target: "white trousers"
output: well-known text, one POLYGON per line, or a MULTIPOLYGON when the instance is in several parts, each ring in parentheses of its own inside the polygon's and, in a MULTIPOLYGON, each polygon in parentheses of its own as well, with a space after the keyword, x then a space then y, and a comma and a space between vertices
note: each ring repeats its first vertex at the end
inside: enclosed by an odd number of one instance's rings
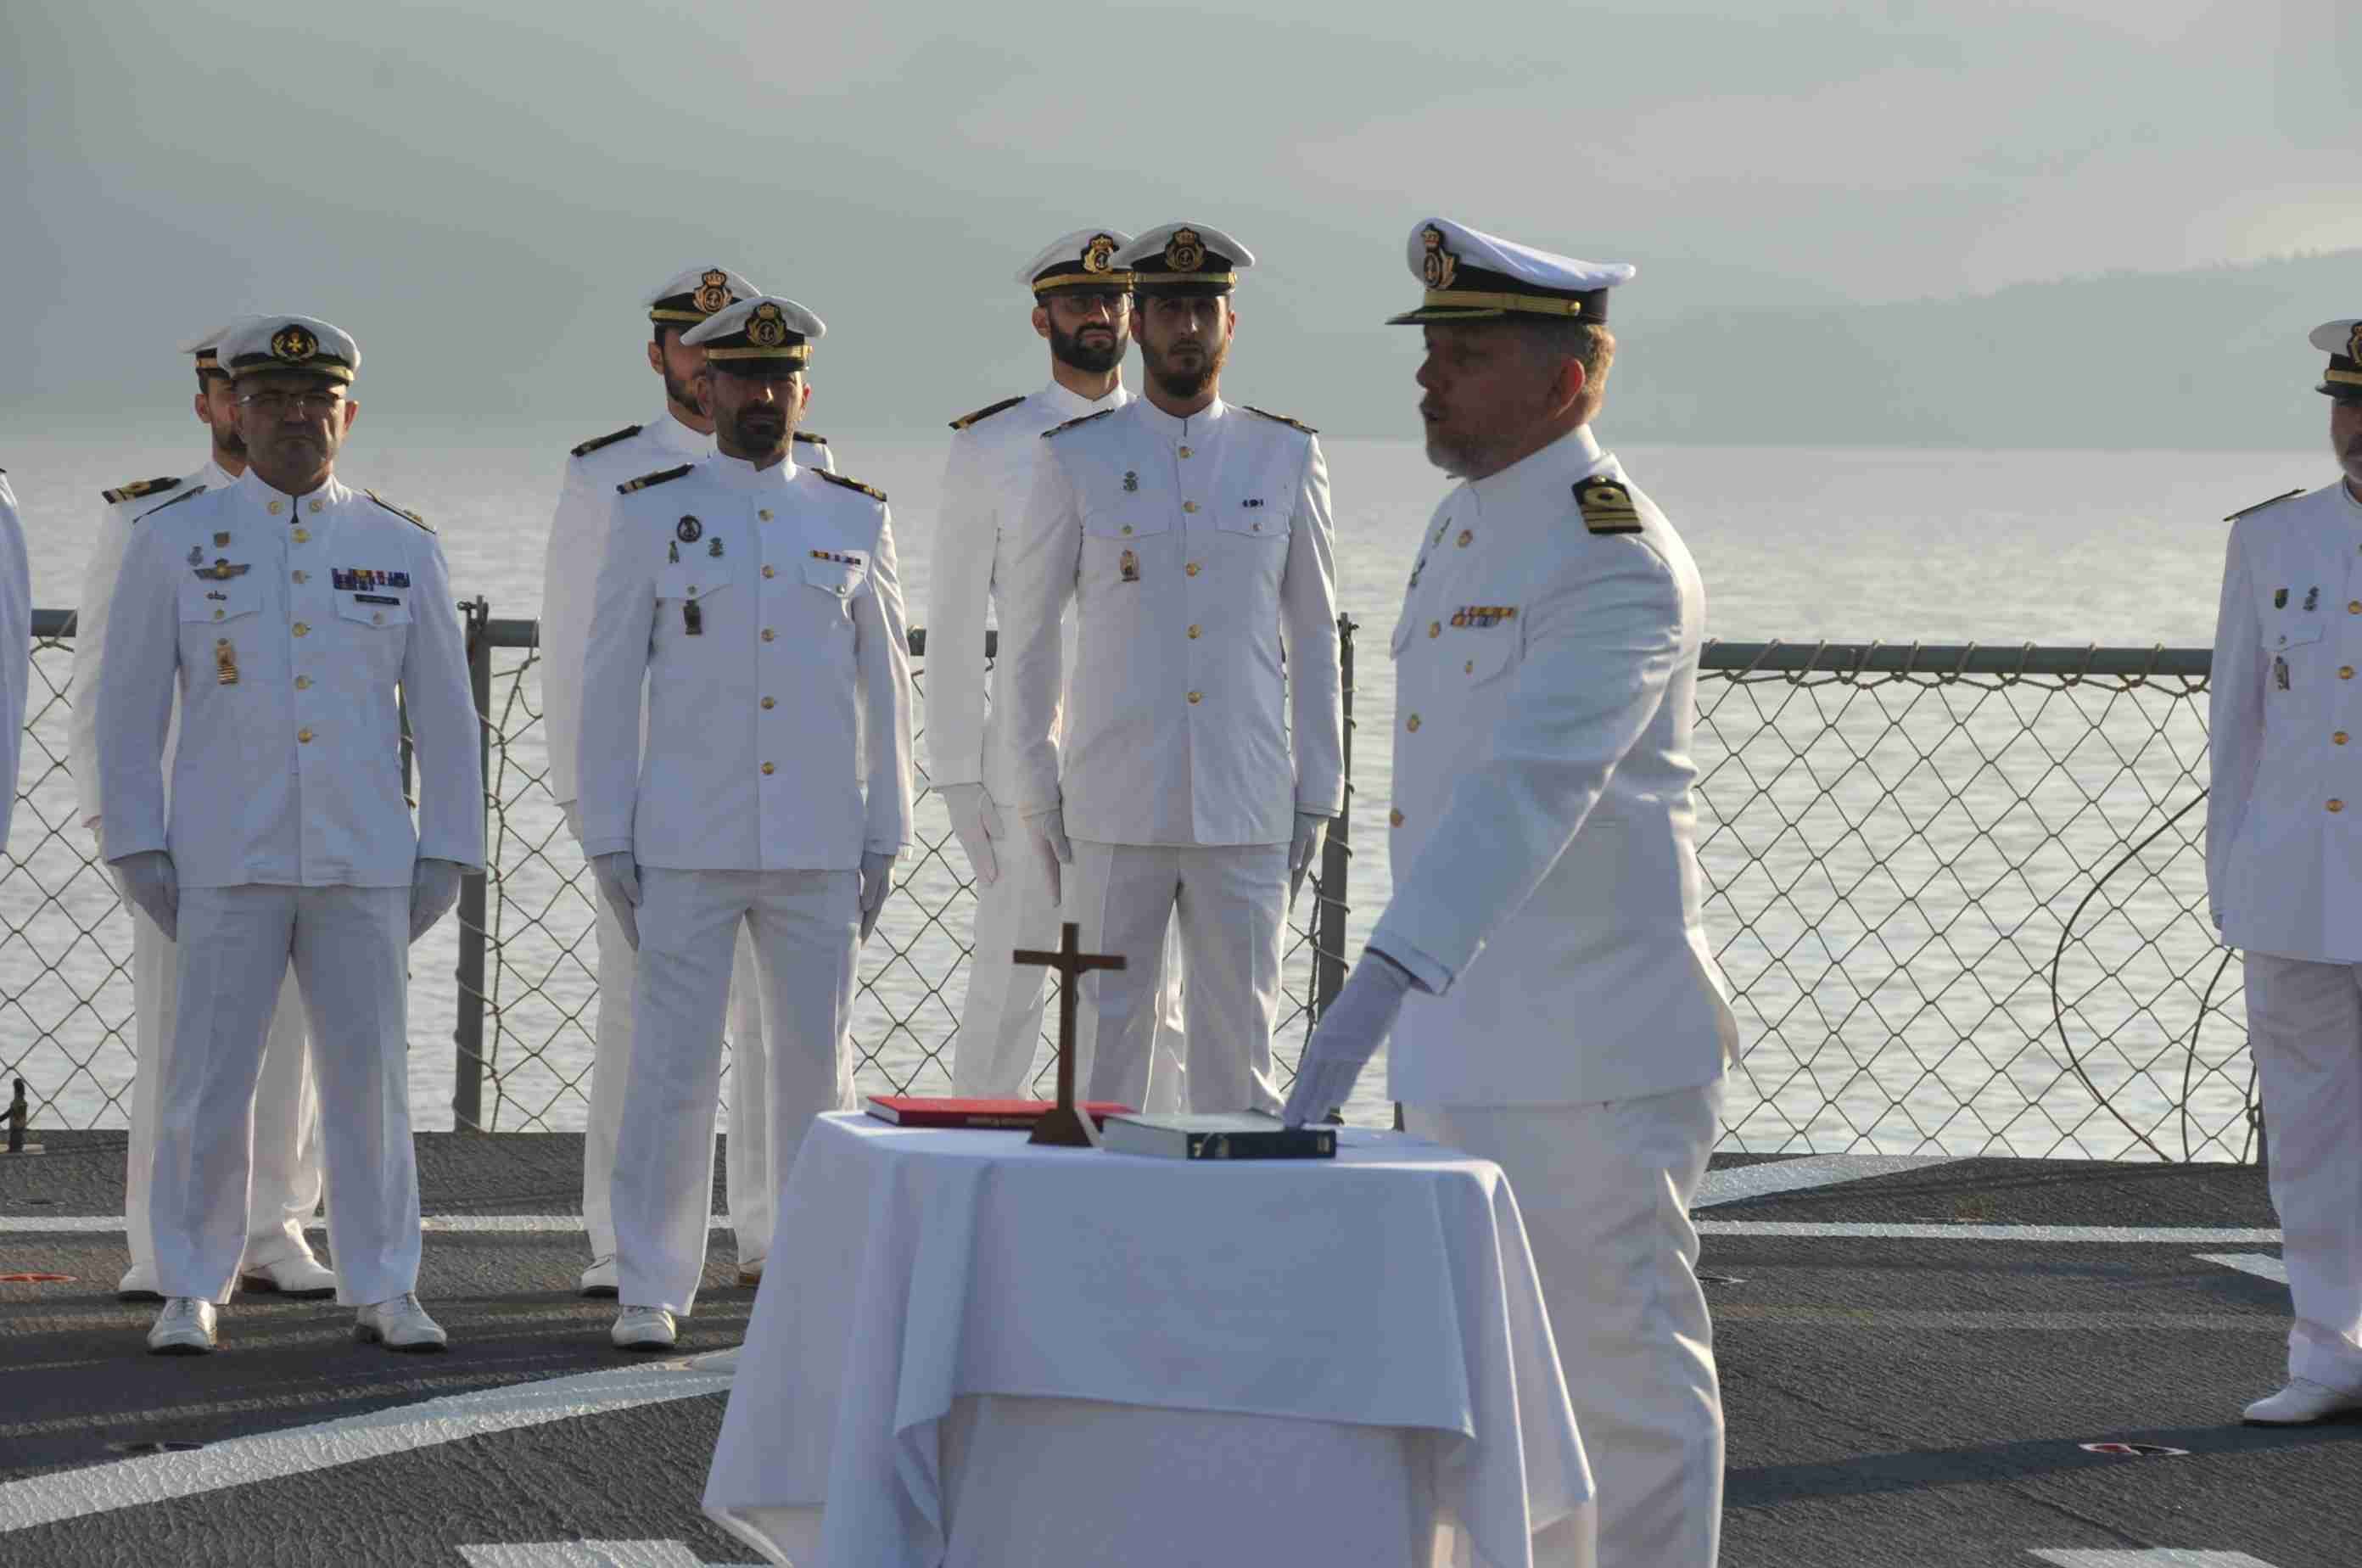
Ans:
MULTIPOLYGON (((317 1090, 305 1036, 300 995, 290 966, 270 1018, 256 1097, 247 1241, 241 1268, 312 1258, 303 1230, 318 1209, 323 1194, 317 1090)), ((149 1200, 149 1176, 154 1158, 160 1091, 174 1010, 177 956, 174 944, 138 905, 132 904, 136 1067, 126 1174, 126 1219, 132 1287, 153 1288, 156 1273, 149 1200)))
POLYGON ((723 1026, 738 932, 750 933, 772 1052, 768 1070, 769 1152, 783 1181, 814 1116, 851 1104, 852 1075, 844 1039, 852 1002, 858 922, 857 873, 688 871, 643 867, 635 1030, 625 1091, 632 1112, 620 1129, 612 1196, 621 1302, 690 1314, 702 1271, 708 1234, 723 1026))
POLYGON ((341 1303, 375 1303, 415 1288, 421 1226, 409 1107, 406 1021, 409 889, 249 885, 181 889, 175 1016, 165 1067, 149 1192, 159 1290, 167 1296, 227 1301, 246 1243, 258 1089, 270 1020, 292 958, 313 1045, 330 1204, 327 1224, 341 1303))
POLYGON ((2248 952, 2244 957, 2249 1037, 2264 1100, 2270 1192, 2279 1219, 2293 1310, 2289 1343, 2289 1374, 2342 1390, 2362 1390, 2362 966, 2312 962, 2248 952))
POLYGON ((1188 1110, 1203 1112, 1281 1109, 1271 1069, 1271 1040, 1278 1001, 1287 886, 1286 845, 1129 845, 1075 840, 1063 913, 1076 922, 1085 951, 1125 955, 1127 969, 1090 971, 1083 979, 1078 1010, 1076 1077, 1085 1098, 1157 1109, 1175 1103, 1153 1083, 1154 1043, 1168 929, 1175 929, 1187 982, 1183 992, 1188 1110))
MULTIPOLYGON (((751 937, 741 933, 730 991, 728 1042, 732 1066, 726 1151, 726 1198, 741 1266, 758 1265, 767 1258, 772 1228, 773 1169, 770 1161, 766 1033, 751 937)), ((633 1036, 637 958, 602 892, 595 896, 599 990, 594 1054, 584 1144, 582 1204, 593 1260, 612 1257, 617 1250, 611 1202, 620 1127, 627 1112, 626 1086, 633 1036)))
POLYGON ((1712 1568, 1717 1558, 1724 1469, 1724 1427, 1706 1302, 1694 1273, 1700 1242, 1690 1216, 1716 1132, 1724 1083, 1629 1099, 1562 1106, 1483 1108, 1404 1106, 1406 1130, 1493 1161, 1507 1172, 1526 1229, 1573 1406, 1597 1489, 1599 1568, 1712 1568))
MULTIPOLYGON (((964 1098, 1030 1098, 1033 1063, 1042 1042, 1047 969, 1014 964, 1010 955, 1017 949, 1054 950, 1059 945, 1061 913, 1048 889, 1040 856, 1027 845, 1004 839, 998 878, 977 887, 972 951, 967 961, 967 988, 954 1043, 952 1093, 964 1098)), ((1154 1102, 1129 1101, 1149 1110, 1173 1110, 1186 1106, 1187 1038, 1182 999, 1185 967, 1176 933, 1167 933, 1162 982, 1154 998, 1155 1060, 1149 1085, 1154 1102)))

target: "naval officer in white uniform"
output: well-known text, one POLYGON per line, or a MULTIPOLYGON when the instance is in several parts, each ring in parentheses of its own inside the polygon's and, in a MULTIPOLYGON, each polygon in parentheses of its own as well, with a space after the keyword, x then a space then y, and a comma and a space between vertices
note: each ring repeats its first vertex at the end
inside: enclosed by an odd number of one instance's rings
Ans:
MULTIPOLYGON (((291 964, 270 1023, 257 1093, 248 1233, 238 1284, 250 1290, 313 1298, 335 1295, 335 1274, 315 1260, 304 1233, 324 1194, 317 1096, 298 990, 291 964)), ((83 825, 96 834, 101 820, 98 694, 112 596, 137 518, 194 489, 227 489, 246 469, 245 446, 237 430, 231 383, 216 355, 227 326, 182 345, 180 351, 193 356, 197 385, 192 406, 210 435, 209 460, 192 475, 138 480, 105 491, 79 602, 73 652, 69 749, 83 825)), ((119 1300, 162 1300, 157 1288, 149 1190, 163 1062, 174 1006, 174 944, 138 904, 127 902, 133 926, 135 1075, 126 1170, 126 1231, 130 1264, 118 1284, 119 1300)), ((160 764, 168 778, 177 738, 177 701, 160 764)))
MULTIPOLYGON (((1133 237, 1119 229, 1080 228, 1048 244, 1020 270, 1016 281, 1032 298, 1031 325, 1049 347, 1051 382, 1032 394, 998 402, 955 421, 931 573, 925 735, 931 784, 944 801, 976 880, 976 911, 966 990, 954 1045, 953 1092, 961 1097, 1007 1098, 1023 1096, 1041 1036, 1045 970, 1012 962, 1013 950, 1058 945, 1058 906, 1036 854, 1010 835, 1020 824, 1000 808, 1014 796, 998 670, 988 673, 984 649, 988 616, 1005 593, 1000 543, 1022 513, 1043 431, 1101 409, 1120 408, 1131 400, 1120 367, 1131 337, 1131 274, 1115 267, 1114 255, 1133 237)), ((1177 944, 1167 940, 1157 999, 1156 1086, 1168 1093, 1150 1110, 1181 1106, 1185 1076, 1177 944)))
POLYGON ((805 363, 824 326, 795 302, 761 295, 726 307, 684 337, 709 357, 705 395, 715 423, 716 454, 625 482, 613 505, 587 644, 579 765, 584 851, 639 955, 633 1048, 613 1195, 621 1309, 611 1336, 619 1349, 665 1349, 695 1301, 706 1250, 723 1014, 735 933, 751 930, 774 1046, 770 1070, 773 1161, 783 1179, 813 1116, 850 1102, 851 1069, 845 1043, 858 941, 872 929, 910 831, 911 782, 910 668, 889 512, 878 491, 793 460, 790 436, 805 399, 805 363))
POLYGON ((1429 460, 1459 479, 1425 535, 1391 644, 1398 681, 1390 849, 1396 889, 1344 989, 1315 1032, 1285 1114, 1297 1123, 1344 1104, 1355 1077, 1391 1029, 1390 1088, 1409 1130, 1499 1163, 1512 1178, 1597 1488, 1599 1568, 1708 1568, 1717 1555, 1724 1429, 1690 1207, 1706 1167, 1736 1029, 1701 918, 1690 748, 1705 597, 1682 540, 1589 430, 1616 344, 1605 326, 1608 291, 1634 271, 1541 252, 1436 218, 1414 226, 1407 247, 1424 303, 1393 321, 1423 326, 1427 349, 1418 375, 1429 460))
POLYGON ((464 639, 438 541, 419 519, 335 478, 334 463, 358 407, 346 394, 360 356, 348 334, 315 318, 279 315, 245 322, 218 350, 233 379, 248 469, 230 487, 189 493, 141 518, 117 579, 99 691, 102 836, 125 889, 177 943, 176 1004, 149 1187, 159 1287, 168 1299, 149 1341, 157 1353, 201 1353, 214 1347, 215 1304, 227 1300, 246 1241, 256 1086, 270 1014, 292 953, 318 1070, 339 1300, 358 1307, 355 1337, 403 1350, 440 1350, 446 1336, 415 1298, 420 1230, 407 1077, 406 948, 456 903, 463 873, 483 868, 484 799, 464 639), (418 821, 404 801, 400 693, 416 756, 418 821), (168 803, 160 760, 177 695, 183 721, 168 803))
MULTIPOLYGON (((579 837, 576 767, 584 644, 604 540, 598 536, 617 484, 674 464, 700 460, 712 451, 712 423, 697 389, 704 372, 703 353, 680 342, 683 334, 731 303, 760 293, 744 275, 721 266, 686 268, 656 288, 643 302, 652 328, 645 361, 664 383, 666 406, 653 420, 595 437, 572 448, 546 546, 542 637, 551 790, 579 837)), ((582 1296, 615 1297, 614 1233, 609 1201, 632 1033, 634 955, 611 908, 596 898, 598 1010, 585 1134, 582 1202, 592 1261, 580 1276, 582 1296)), ((734 966, 730 1013, 733 1065, 725 1187, 744 1286, 758 1282, 772 1227, 765 1033, 749 938, 742 934, 734 966)), ((796 461, 833 470, 833 458, 822 436, 797 430, 796 461)))
POLYGON ((1185 966, 1189 1106, 1199 1112, 1278 1108, 1269 1061, 1286 907, 1342 801, 1341 695, 1330 511, 1325 463, 1315 434, 1294 420, 1222 401, 1219 379, 1237 326, 1230 294, 1253 256, 1242 244, 1208 225, 1171 224, 1148 232, 1115 257, 1134 276, 1145 395, 1120 409, 1095 413, 1045 432, 1021 529, 1005 540, 1010 582, 1003 639, 1015 802, 1087 949, 1125 955, 1131 967, 1095 973, 1084 981, 1076 1066, 1090 1099, 1147 1104, 1155 1016, 1153 960, 1176 916, 1185 966), (1076 613, 1075 668, 1068 684, 1059 624, 1069 601, 1076 613))
POLYGON ((2210 785, 2206 845, 2210 910, 2225 943, 2242 949, 2249 1032, 2269 1141, 2269 1187, 2280 1222, 2293 1309, 2285 1387, 2245 1408, 2250 1424, 2301 1425, 2362 1409, 2362 319, 2339 319, 2314 329, 2310 341, 2331 356, 2319 391, 2330 397, 2329 434, 2341 478, 2235 515, 2223 581, 2210 686, 2210 785))

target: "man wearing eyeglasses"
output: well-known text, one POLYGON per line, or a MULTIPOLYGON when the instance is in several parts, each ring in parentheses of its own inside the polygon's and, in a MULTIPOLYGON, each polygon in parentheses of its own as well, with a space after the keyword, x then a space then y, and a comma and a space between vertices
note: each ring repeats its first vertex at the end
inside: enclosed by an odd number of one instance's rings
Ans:
MULTIPOLYGON (((290 967, 272 1013, 257 1094, 248 1231, 238 1283, 248 1290, 312 1299, 334 1295, 337 1277, 314 1256, 303 1232, 323 1194, 317 1096, 294 977, 290 967)), ((101 823, 98 695, 113 592, 138 518, 194 491, 227 489, 246 471, 246 446, 237 430, 234 392, 216 354, 226 326, 182 346, 193 359, 197 385, 193 407, 212 436, 208 463, 187 477, 141 480, 103 492, 104 504, 84 577, 75 628, 69 745, 83 825, 95 834, 101 823)), ((126 1231, 130 1262, 117 1286, 118 1300, 158 1300, 148 1176, 153 1158, 160 1087, 174 1005, 173 942, 138 904, 126 900, 132 919, 136 1067, 126 1170, 126 1231)), ((177 735, 178 704, 164 744, 167 771, 177 735)))
POLYGON ((101 834, 124 889, 177 944, 176 1002, 150 1184, 158 1289, 168 1298, 148 1342, 154 1353, 208 1353, 245 1244, 255 1095, 269 1017, 292 954, 318 1070, 339 1300, 358 1308, 354 1337, 398 1350, 441 1350, 447 1338, 414 1296, 421 1232, 407 1087, 405 950, 456 902, 462 875, 483 867, 483 792, 466 650, 439 543, 416 516, 335 478, 335 461, 359 409, 346 394, 360 356, 348 333, 311 317, 273 315, 245 322, 221 344, 249 466, 230 487, 191 492, 141 518, 117 579, 99 689, 101 834), (404 800, 398 688, 417 758, 418 824, 404 800), (160 761, 177 693, 184 722, 167 803, 160 761))
MULTIPOLYGON (((616 486, 633 478, 712 454, 713 424, 698 387, 706 371, 703 349, 683 344, 683 336, 723 308, 760 293, 744 275, 724 267, 703 265, 684 269, 651 292, 644 301, 651 336, 643 345, 646 364, 664 383, 666 407, 655 419, 588 440, 573 447, 547 543, 542 627, 550 788, 579 840, 576 747, 581 723, 581 687, 594 587, 606 547, 605 519, 616 486)), ((591 1261, 579 1278, 582 1297, 613 1298, 617 1293, 615 1232, 611 1198, 633 1032, 636 958, 613 906, 595 896, 598 995, 595 1043, 585 1131, 582 1196, 591 1261)), ((725 1187, 741 1286, 758 1284, 770 1244, 774 1178, 768 1147, 767 1033, 751 938, 741 934, 734 960, 729 1020, 732 1051, 725 1187)), ((833 456, 822 436, 793 431, 795 462, 833 472, 833 456)))

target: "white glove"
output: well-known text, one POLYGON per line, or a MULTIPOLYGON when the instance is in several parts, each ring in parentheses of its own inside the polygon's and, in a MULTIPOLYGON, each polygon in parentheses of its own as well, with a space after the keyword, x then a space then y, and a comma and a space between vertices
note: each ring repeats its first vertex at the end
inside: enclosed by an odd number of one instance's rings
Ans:
POLYGON ((1363 1069, 1389 1035, 1414 980, 1408 972, 1380 952, 1367 948, 1334 1000, 1323 1014, 1300 1061, 1295 1084, 1281 1113, 1286 1125, 1295 1127, 1321 1119, 1346 1103, 1363 1069))
POLYGON ((1290 874, 1289 906, 1292 911, 1304 880, 1319 856, 1330 818, 1298 811, 1295 816, 1294 832, 1288 853, 1288 867, 1290 874))
POLYGON ((414 944, 455 906, 460 892, 463 869, 459 864, 442 858, 422 857, 414 862, 410 910, 410 941, 414 944))
POLYGON ((860 911, 859 941, 865 943, 873 931, 892 886, 892 870, 898 856, 889 853, 865 851, 862 857, 858 900, 860 911))
POLYGON ((590 868, 631 947, 636 952, 640 944, 635 912, 641 895, 635 861, 629 851, 602 854, 591 858, 590 868))
POLYGON ((936 791, 944 797, 955 832, 970 862, 977 883, 988 886, 998 880, 999 869, 994 841, 1002 838, 1005 831, 997 805, 981 781, 939 786, 936 791))
POLYGON ((169 853, 159 850, 134 853, 111 863, 122 898, 145 911, 168 938, 177 939, 178 883, 176 870, 169 853))
POLYGON ((1062 901, 1062 882, 1061 867, 1073 861, 1073 851, 1064 825, 1062 806, 1053 806, 1043 811, 1025 814, 1024 823, 1043 867, 1047 887, 1054 901, 1062 901))

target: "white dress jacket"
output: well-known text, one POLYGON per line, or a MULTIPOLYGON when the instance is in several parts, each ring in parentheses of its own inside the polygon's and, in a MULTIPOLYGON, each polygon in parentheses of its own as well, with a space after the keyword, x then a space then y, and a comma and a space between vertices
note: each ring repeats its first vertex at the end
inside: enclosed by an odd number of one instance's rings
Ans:
POLYGON ((1678 536, 1583 427, 1504 471, 1454 489, 1434 513, 1391 643, 1397 680, 1391 848, 1396 892, 1369 940, 1437 990, 1407 997, 1390 1050, 1390 1094, 1400 1102, 1446 1106, 1562 1104, 1656 1094, 1711 1082, 1737 1050, 1737 1030, 1701 920, 1691 747, 1704 605, 1700 578, 1678 536), (1574 492, 1595 477, 1624 486, 1637 528, 1594 533, 1574 492))
POLYGON ((2228 543, 2210 682, 2206 862, 2210 911, 2225 942, 2246 950, 2308 961, 2362 963, 2362 507, 2341 482, 2237 516, 2228 543))
MULTIPOLYGON (((540 627, 544 699, 552 794, 561 806, 575 801, 579 794, 575 773, 579 745, 583 660, 598 574, 607 547, 603 533, 619 483, 681 464, 701 461, 713 451, 712 438, 681 424, 667 410, 645 425, 633 425, 579 444, 569 455, 546 549, 544 597, 540 627)), ((824 441, 797 433, 796 460, 833 471, 833 459, 824 441)))
POLYGON ((587 643, 578 767, 585 855, 630 850, 641 864, 679 870, 858 870, 864 851, 898 855, 910 840, 912 787, 910 665, 889 508, 875 492, 787 459, 766 469, 716 453, 679 477, 614 497, 587 643))
POLYGON ((408 887, 419 856, 483 867, 485 803, 465 643, 442 550, 432 531, 407 514, 334 479, 305 497, 284 496, 250 472, 225 489, 191 490, 138 520, 113 592, 97 694, 97 755, 104 842, 109 857, 168 849, 184 888, 241 885, 408 887), (403 791, 397 688, 413 734, 419 803, 415 830, 403 791), (162 756, 177 693, 182 723, 167 810, 162 756))
POLYGON ((1139 400, 1043 436, 1023 520, 1004 542, 1008 585, 1002 630, 1016 806, 1026 812, 1063 803, 1065 828, 1073 838, 1131 845, 1242 845, 1288 842, 1297 811, 1334 816, 1342 806, 1341 721, 1331 520, 1325 463, 1316 436, 1294 423, 1220 402, 1185 420, 1139 400), (1069 600, 1076 610, 1075 668, 1065 670, 1059 621, 1069 600), (1059 732, 1061 686, 1068 705, 1059 732))
POLYGON ((1131 397, 1122 386, 1095 403, 1054 382, 1030 395, 957 422, 944 471, 944 492, 931 567, 926 670, 927 707, 925 733, 932 785, 983 782, 999 801, 1013 800, 1010 760, 1004 736, 1006 657, 988 676, 984 650, 988 608, 1008 605, 1002 541, 1019 527, 1044 430, 1101 409, 1121 408, 1131 397))

